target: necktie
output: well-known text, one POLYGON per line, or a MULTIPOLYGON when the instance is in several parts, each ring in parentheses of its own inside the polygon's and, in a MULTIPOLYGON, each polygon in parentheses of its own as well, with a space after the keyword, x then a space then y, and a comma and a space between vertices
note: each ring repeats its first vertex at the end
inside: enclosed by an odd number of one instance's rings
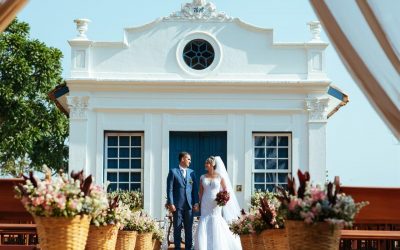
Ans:
POLYGON ((186 179, 186 170, 185 169, 181 169, 182 174, 185 179, 186 179))

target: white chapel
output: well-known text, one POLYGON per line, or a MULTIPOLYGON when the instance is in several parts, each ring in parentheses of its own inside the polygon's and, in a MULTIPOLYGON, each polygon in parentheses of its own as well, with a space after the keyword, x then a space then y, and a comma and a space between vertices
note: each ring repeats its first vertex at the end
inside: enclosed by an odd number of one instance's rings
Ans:
POLYGON ((330 117, 342 106, 348 102, 348 97, 332 84, 326 73, 325 49, 329 45, 320 39, 321 28, 319 22, 308 23, 311 32, 310 41, 294 43, 274 43, 273 29, 256 27, 219 11, 213 3, 199 0, 183 4, 180 10, 142 26, 124 29, 122 42, 93 41, 86 36, 89 20, 75 19, 79 36, 69 41, 72 57, 70 77, 65 82, 50 93, 60 109, 68 115, 70 120, 69 155, 69 171, 84 169, 87 174, 92 174, 97 182, 109 183, 109 189, 141 190, 144 194, 144 206, 149 213, 158 218, 165 216, 164 205, 166 201, 166 180, 169 169, 178 166, 178 152, 187 151, 192 155, 192 166, 198 176, 204 173, 204 160, 211 155, 220 155, 224 161, 230 178, 241 206, 247 208, 252 193, 257 190, 271 190, 277 185, 284 185, 288 175, 295 174, 298 169, 310 171, 314 181, 324 182, 326 174, 326 127, 330 117))

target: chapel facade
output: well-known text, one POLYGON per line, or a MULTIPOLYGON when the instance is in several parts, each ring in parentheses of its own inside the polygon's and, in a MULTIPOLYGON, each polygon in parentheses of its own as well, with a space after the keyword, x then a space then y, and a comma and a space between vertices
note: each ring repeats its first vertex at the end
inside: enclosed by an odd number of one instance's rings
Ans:
POLYGON ((224 161, 241 206, 247 207, 252 193, 258 190, 273 190, 276 185, 284 185, 288 176, 296 173, 298 169, 310 171, 314 181, 324 182, 326 175, 326 128, 329 117, 348 101, 346 95, 334 86, 326 74, 326 59, 325 50, 328 45, 319 38, 321 29, 318 22, 309 22, 312 39, 306 42, 292 43, 276 43, 273 38, 273 30, 253 26, 217 10, 216 6, 209 2, 195 0, 182 6, 181 10, 142 26, 124 29, 124 39, 120 42, 94 41, 87 37, 88 19, 75 19, 79 36, 69 41, 72 57, 70 75, 65 84, 56 88, 51 94, 59 107, 70 117, 70 136, 69 171, 83 169, 94 176, 97 182, 109 183, 109 190, 123 189, 144 191, 144 208, 154 216, 161 218, 165 214, 164 205, 166 201, 166 180, 169 169, 178 166, 178 152, 187 150, 192 156, 192 166, 199 178, 204 172, 204 160, 211 155, 219 155, 224 161))

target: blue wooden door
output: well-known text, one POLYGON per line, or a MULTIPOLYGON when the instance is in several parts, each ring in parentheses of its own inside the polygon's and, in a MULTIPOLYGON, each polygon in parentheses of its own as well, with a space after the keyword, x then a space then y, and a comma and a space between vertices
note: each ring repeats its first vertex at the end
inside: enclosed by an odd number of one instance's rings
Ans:
POLYGON ((178 156, 180 152, 185 151, 190 153, 192 161, 190 167, 192 169, 195 171, 198 179, 206 172, 204 168, 204 164, 206 159, 211 155, 216 156, 220 156, 226 165, 227 153, 227 132, 170 132, 169 166, 169 168, 173 168, 178 167, 179 163, 178 156))

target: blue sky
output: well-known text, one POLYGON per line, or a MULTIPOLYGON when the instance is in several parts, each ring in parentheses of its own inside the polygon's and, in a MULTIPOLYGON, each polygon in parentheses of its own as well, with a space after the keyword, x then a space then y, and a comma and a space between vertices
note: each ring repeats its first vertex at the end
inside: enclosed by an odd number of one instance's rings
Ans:
MULTIPOLYGON (((344 185, 373 186, 400 186, 400 144, 395 138, 373 109, 352 79, 340 60, 332 45, 327 50, 327 60, 328 76, 332 79, 333 83, 350 96, 350 103, 329 119, 327 133, 327 165, 329 178, 339 175, 344 185)), ((179 9, 184 0, 116 0, 112 1, 100 0, 39 0, 31 2, 17 15, 20 19, 29 23, 31 27, 31 36, 44 42, 48 45, 59 48, 64 54, 63 65, 64 71, 62 76, 67 77, 69 73, 70 55, 70 49, 67 40, 74 38, 76 34, 74 19, 79 18, 89 18, 92 22, 89 26, 88 37, 92 40, 121 41, 123 36, 123 28, 142 25, 179 9)), ((213 0, 218 9, 233 17, 239 17, 244 21, 258 26, 274 29, 274 40, 281 42, 304 42, 310 40, 311 36, 306 25, 307 22, 317 19, 308 1, 304 0, 246 0, 239 1, 213 0)), ((321 39, 328 41, 324 31, 321 39)))

